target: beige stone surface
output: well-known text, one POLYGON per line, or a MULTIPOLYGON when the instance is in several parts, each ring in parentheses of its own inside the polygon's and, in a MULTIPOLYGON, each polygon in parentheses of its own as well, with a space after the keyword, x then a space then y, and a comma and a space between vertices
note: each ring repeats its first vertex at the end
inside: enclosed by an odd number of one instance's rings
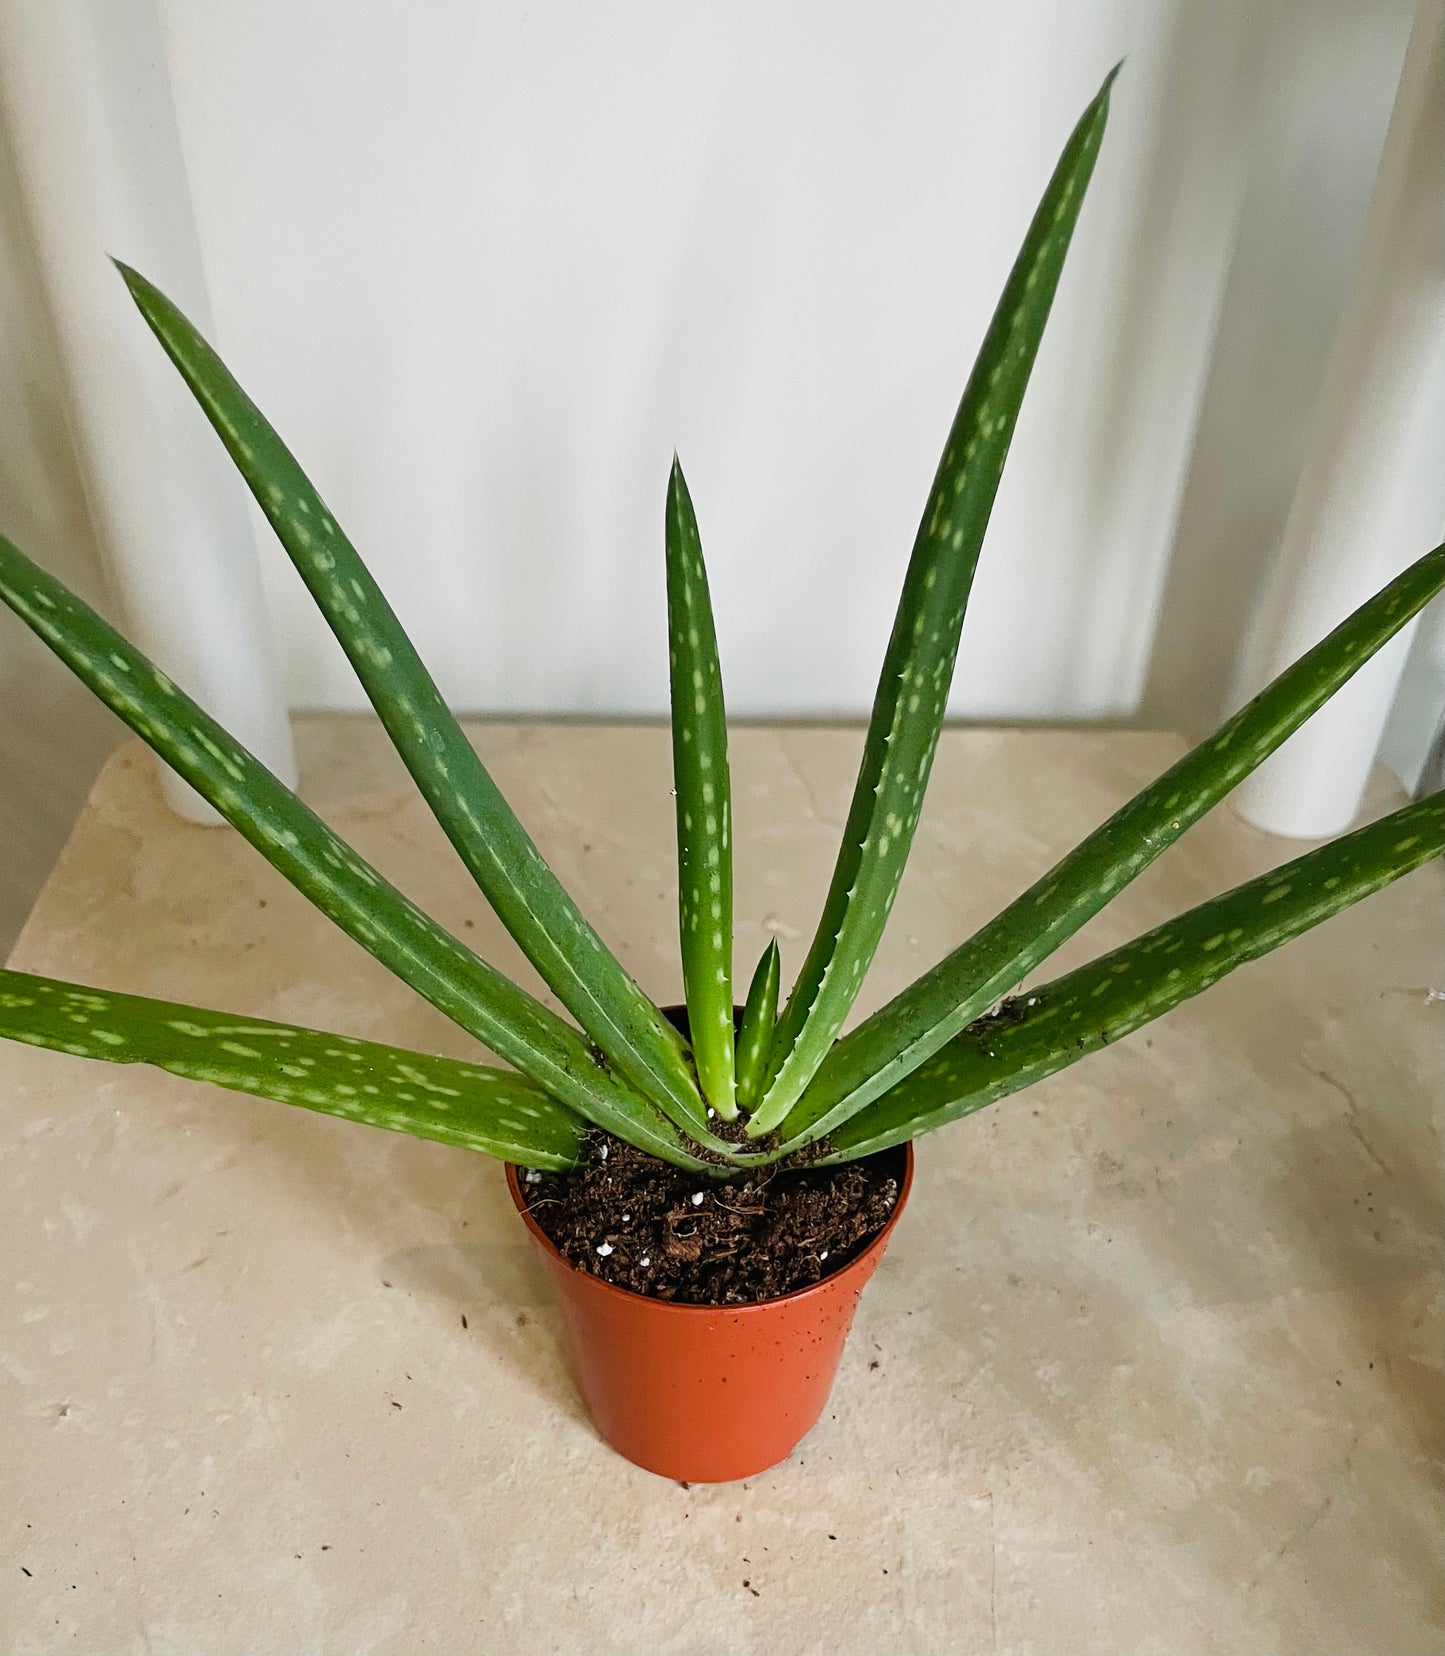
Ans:
MULTIPOLYGON (((564 1375, 552 1309, 493 1162, 169 1078, 11 1046, 0 1049, 0 1646, 13 1651, 742 1653, 1147 1652, 1421 1653, 1440 1649, 1441 1219, 1439 929, 1442 870, 1435 864, 1074 1070, 922 1143, 914 1202, 863 1305, 828 1413, 790 1463, 743 1485, 685 1489, 628 1466, 597 1441, 564 1375)), ((232 833, 186 827, 163 812, 148 761, 131 746, 112 760, 14 954, 17 967, 465 1054, 469 1042, 315 915, 232 833)), ((954 731, 945 737, 915 855, 866 997, 874 1005, 947 949, 1180 750, 1177 738, 1150 734, 954 731)), ((659 728, 479 725, 476 740, 564 878, 649 991, 677 997, 667 735, 659 728)), ((857 731, 740 729, 735 736, 740 973, 774 931, 795 968, 826 883, 859 746, 857 731)), ((328 720, 302 728, 308 797, 398 883, 502 965, 517 959, 368 722, 328 720)), ((1066 951, 1070 963, 1291 854, 1222 811, 1195 830, 1066 951)))

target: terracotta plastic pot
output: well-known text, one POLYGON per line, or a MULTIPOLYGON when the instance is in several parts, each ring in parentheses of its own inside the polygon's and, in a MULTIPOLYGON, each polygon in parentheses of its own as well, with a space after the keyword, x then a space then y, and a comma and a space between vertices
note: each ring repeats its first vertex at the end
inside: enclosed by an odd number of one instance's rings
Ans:
POLYGON ((819 1418, 827 1399, 862 1290, 875 1270, 910 1193, 914 1154, 910 1144, 895 1152, 901 1160, 898 1197, 887 1223, 867 1247, 841 1269, 808 1289, 749 1305, 715 1307, 674 1304, 621 1289, 574 1267, 560 1253, 528 1212, 514 1166, 506 1169, 512 1198, 540 1253, 560 1306, 565 1344, 584 1403, 603 1438, 628 1459, 657 1474, 691 1482, 723 1482, 751 1476, 785 1459, 819 1418))

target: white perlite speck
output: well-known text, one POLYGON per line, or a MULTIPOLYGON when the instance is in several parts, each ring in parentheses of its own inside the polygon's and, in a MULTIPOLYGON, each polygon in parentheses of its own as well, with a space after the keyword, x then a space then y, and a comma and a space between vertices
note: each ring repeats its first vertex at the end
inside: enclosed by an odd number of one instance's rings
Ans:
POLYGON ((690 1199, 693 1206, 697 1207, 703 1205, 704 1199, 704 1192, 697 1192, 692 1194, 690 1199))
POLYGON ((599 1159, 605 1162, 608 1158, 609 1152, 609 1147, 605 1142, 599 1146, 599 1159))
POLYGON ((622 1222, 630 1222, 631 1218, 630 1213, 624 1213, 622 1217, 622 1222))
POLYGON ((826 1249, 821 1251, 818 1257, 820 1262, 825 1261, 828 1257, 829 1250, 826 1249))
POLYGON ((640 1261, 641 1267, 646 1267, 650 1266, 650 1257, 643 1257, 640 1261))
POLYGON ((596 1252, 599 1256, 604 1257, 610 1256, 614 1250, 610 1243, 604 1242, 596 1246, 596 1252))
POLYGON ((525 1173, 525 1182, 529 1184, 541 1183, 542 1176, 539 1171, 532 1169, 528 1169, 525 1173))

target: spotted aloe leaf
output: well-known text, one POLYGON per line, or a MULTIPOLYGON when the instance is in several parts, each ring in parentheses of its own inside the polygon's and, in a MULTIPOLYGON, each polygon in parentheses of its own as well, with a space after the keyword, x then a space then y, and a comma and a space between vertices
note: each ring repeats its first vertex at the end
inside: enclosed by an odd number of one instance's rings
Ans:
POLYGON ((0 1037, 108 1062, 149 1064, 182 1076, 379 1127, 487 1153, 532 1167, 565 1170, 579 1161, 587 1127, 582 1118, 516 1073, 310 1029, 0 970, 0 1037))
POLYGON ((767 1058, 775 1027, 780 980, 780 956, 776 939, 772 939, 760 958, 752 979, 736 1039, 738 1103, 749 1110, 755 1105, 764 1080, 767 1058))
POLYGON ((1436 793, 1218 897, 1053 982, 1042 985, 960 1032, 924 1064, 831 1135, 829 1161, 850 1159, 913 1138, 1032 1084, 1148 1023, 1207 988, 1237 967, 1259 957, 1445 851, 1445 793, 1436 793))
POLYGON ((1210 737, 1133 798, 978 933, 837 1044, 784 1129, 791 1145, 835 1132, 841 1122, 892 1087, 1021 980, 1229 792, 1326 701, 1445 585, 1444 544, 1417 561, 1296 662, 1210 737))
POLYGON ((122 264, 119 268, 142 314, 201 405, 346 653, 385 728, 452 844, 519 946, 612 1065, 677 1121, 691 1127, 705 1126, 706 1117, 680 1040, 599 937, 556 878, 453 717, 380 588, 291 453, 206 341, 175 306, 142 276, 122 264))
POLYGON ((85 683, 322 912, 425 998, 570 1108, 658 1156, 690 1167, 701 1164, 655 1107, 600 1064, 576 1030, 460 944, 384 879, 214 720, 92 610, 0 536, 0 596, 85 683))
POLYGON ((802 1093, 841 1027, 879 942, 909 853, 942 722, 969 591, 1015 424, 1104 132, 1114 71, 1073 130, 1025 238, 959 406, 917 535, 877 690, 859 774, 823 916, 775 1033, 767 1089, 748 1129, 757 1135, 778 1127, 802 1093))
POLYGON ((731 799, 725 711, 713 614, 696 515, 681 468, 675 457, 668 488, 665 531, 670 661, 671 714, 678 853, 681 956, 693 1054, 704 1096, 723 1119, 735 1119, 732 915, 731 799))

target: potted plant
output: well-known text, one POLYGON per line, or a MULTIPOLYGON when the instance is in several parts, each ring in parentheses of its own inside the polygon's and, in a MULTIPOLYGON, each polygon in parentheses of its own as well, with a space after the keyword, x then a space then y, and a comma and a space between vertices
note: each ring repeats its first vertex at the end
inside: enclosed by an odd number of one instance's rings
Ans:
POLYGON ((739 1478, 785 1456, 820 1412, 857 1299, 907 1198, 914 1139, 1072 1064, 1441 852, 1445 831, 1438 793, 1296 859, 1059 978, 1013 993, 1046 958, 1288 737, 1442 587, 1445 546, 1420 559, 948 956, 848 1034, 841 1033, 888 916, 923 802, 975 567, 1011 434, 1104 131, 1112 74, 1071 134, 1009 278, 952 427, 912 551, 835 870, 815 937, 780 1006, 781 960, 771 944, 735 1007, 727 731, 708 587, 693 506, 676 463, 668 486, 665 531, 684 1004, 669 1017, 647 999, 563 890, 458 726, 371 576, 289 451, 185 317, 137 272, 121 268, 136 303, 205 411, 353 664, 375 709, 460 858, 573 1021, 518 988, 412 904, 154 666, 62 586, 0 538, 0 596, 123 719, 340 928, 512 1067, 472 1064, 304 1029, 0 971, 0 1036, 116 1062, 133 1062, 503 1158, 515 1203, 547 1261, 585 1397, 604 1435, 639 1463, 680 1478, 739 1478))

